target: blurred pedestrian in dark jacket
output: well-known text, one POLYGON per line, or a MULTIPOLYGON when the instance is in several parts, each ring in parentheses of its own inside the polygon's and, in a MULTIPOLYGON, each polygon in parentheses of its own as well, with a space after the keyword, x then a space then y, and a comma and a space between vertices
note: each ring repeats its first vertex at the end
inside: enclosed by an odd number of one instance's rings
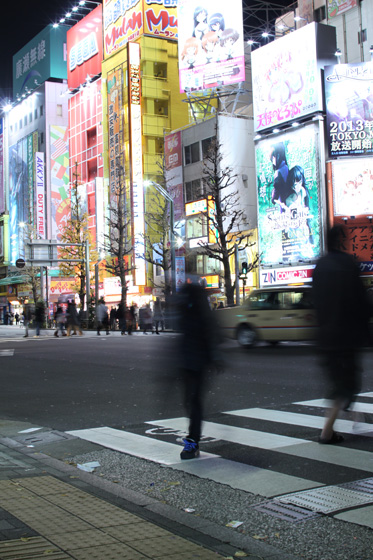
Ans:
POLYGON ((220 367, 221 361, 218 352, 218 328, 208 302, 205 289, 195 280, 189 279, 180 292, 178 304, 178 314, 182 336, 180 357, 181 355, 184 383, 184 401, 189 419, 189 429, 188 436, 184 440, 184 448, 180 455, 182 459, 191 459, 199 456, 199 443, 201 435, 201 429, 203 414, 203 402, 204 390, 208 367, 214 365, 220 367))
POLYGON ((357 394, 361 389, 361 369, 359 361, 359 348, 368 342, 369 305, 367 295, 359 274, 359 269, 351 256, 342 250, 345 234, 342 226, 336 226, 328 232, 328 253, 319 260, 313 275, 313 296, 319 324, 319 343, 329 387, 327 397, 333 401, 332 407, 328 412, 319 442, 327 444, 341 443, 343 436, 334 432, 333 427, 339 412, 344 409, 348 409, 357 394))
POLYGON ((44 322, 45 318, 44 305, 42 301, 38 301, 36 304, 35 309, 35 318, 36 332, 36 336, 40 336, 40 332, 44 322))
POLYGON ((79 335, 83 335, 83 333, 80 326, 80 323, 77 310, 76 305, 74 301, 68 303, 67 314, 67 336, 70 336, 71 330, 73 330, 73 334, 77 335, 77 330, 79 334, 79 335))
POLYGON ((125 313, 126 309, 123 303, 120 303, 117 310, 116 315, 117 320, 118 318, 119 327, 120 332, 121 330, 121 335, 125 335, 126 333, 126 324, 125 313))

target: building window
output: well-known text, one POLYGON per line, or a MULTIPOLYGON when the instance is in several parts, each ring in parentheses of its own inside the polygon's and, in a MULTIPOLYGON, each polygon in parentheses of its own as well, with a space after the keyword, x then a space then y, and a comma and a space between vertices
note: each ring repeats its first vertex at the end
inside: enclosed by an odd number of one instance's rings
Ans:
POLYGON ((41 132, 40 135, 40 145, 43 145, 44 143, 44 132, 41 132))
POLYGON ((44 113, 43 106, 42 104, 39 109, 40 115, 40 117, 42 117, 44 113))
POLYGON ((188 146, 184 146, 185 161, 185 165, 191 164, 200 161, 200 156, 199 141, 188 146))
POLYGON ((88 130, 87 131, 87 149, 95 147, 97 144, 97 131, 96 127, 95 127, 88 130))
POLYGON ((219 274, 220 270, 220 263, 217 259, 211 258, 206 255, 197 255, 196 260, 196 272, 198 275, 213 274, 219 274))
POLYGON ((89 193, 87 199, 88 197, 88 215, 90 216, 95 215, 95 193, 89 193))
POLYGON ((187 220, 187 238, 190 239, 203 237, 207 235, 207 229, 204 217, 200 215, 200 216, 195 217, 187 220))
POLYGON ((212 147, 214 139, 214 137, 210 137, 202 140, 202 157, 204 160, 207 156, 211 147, 212 147))
POLYGON ((19 124, 19 129, 22 129, 23 125, 23 123, 22 119, 20 119, 19 124))
POLYGON ((33 118, 32 112, 31 111, 29 114, 29 122, 31 125, 33 118))
POLYGON ((195 180, 193 180, 185 183, 185 194, 186 202, 190 202, 204 197, 202 181, 199 179, 195 180))
POLYGON ((35 109, 34 114, 34 119, 37 120, 38 118, 38 114, 37 109, 35 109))
POLYGON ((26 128, 27 124, 27 116, 25 116, 24 119, 24 125, 26 128))
POLYGON ((88 181, 90 182, 94 180, 97 176, 97 159, 95 158, 93 159, 92 159, 87 162, 88 174, 88 181))
POLYGON ((57 116, 61 116, 62 118, 62 104, 57 104, 56 109, 56 114, 57 116))

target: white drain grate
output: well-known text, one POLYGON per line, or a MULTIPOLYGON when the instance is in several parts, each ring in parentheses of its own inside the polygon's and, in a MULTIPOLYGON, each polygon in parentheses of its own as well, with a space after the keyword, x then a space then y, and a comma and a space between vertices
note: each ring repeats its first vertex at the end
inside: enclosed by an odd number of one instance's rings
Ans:
POLYGON ((320 488, 292 494, 285 495, 276 498, 280 503, 292 504, 312 511, 326 514, 370 503, 373 503, 373 495, 353 490, 344 487, 332 486, 320 488))

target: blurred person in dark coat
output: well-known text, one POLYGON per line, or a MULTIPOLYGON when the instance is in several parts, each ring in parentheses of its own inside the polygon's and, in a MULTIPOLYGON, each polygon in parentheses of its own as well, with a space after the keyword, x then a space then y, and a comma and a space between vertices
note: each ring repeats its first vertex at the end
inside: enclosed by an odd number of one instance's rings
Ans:
POLYGON ((182 334, 180 354, 182 362, 184 390, 184 403, 189 419, 189 430, 188 435, 184 440, 184 448, 180 455, 182 459, 190 459, 199 457, 199 443, 201 436, 201 429, 203 414, 203 399, 208 367, 215 365, 219 370, 221 366, 221 361, 218 351, 218 328, 208 302, 205 289, 194 279, 189 278, 179 293, 178 306, 179 327, 182 334))
POLYGON ((334 423, 340 411, 348 409, 361 389, 361 369, 359 357, 359 349, 368 342, 368 324, 370 311, 367 294, 361 280, 359 269, 352 257, 342 250, 345 233, 342 226, 335 226, 328 233, 327 243, 329 252, 319 260, 313 275, 313 296, 319 324, 319 345, 325 370, 327 383, 329 387, 327 397, 333 401, 333 405, 327 413, 324 426, 319 439, 320 444, 333 444, 342 442, 344 437, 333 431, 334 423))

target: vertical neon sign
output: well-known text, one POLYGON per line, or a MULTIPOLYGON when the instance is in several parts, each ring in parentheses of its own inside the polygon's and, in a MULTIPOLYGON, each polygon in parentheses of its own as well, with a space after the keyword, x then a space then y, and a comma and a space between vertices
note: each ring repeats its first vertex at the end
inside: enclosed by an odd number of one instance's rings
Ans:
POLYGON ((144 233, 145 233, 144 220, 143 166, 142 161, 142 138, 141 115, 141 94, 140 71, 140 46, 136 43, 128 43, 129 75, 129 80, 131 143, 132 192, 133 229, 135 246, 134 265, 135 263, 135 281, 137 286, 146 285, 146 273, 144 256, 145 252, 144 233))

